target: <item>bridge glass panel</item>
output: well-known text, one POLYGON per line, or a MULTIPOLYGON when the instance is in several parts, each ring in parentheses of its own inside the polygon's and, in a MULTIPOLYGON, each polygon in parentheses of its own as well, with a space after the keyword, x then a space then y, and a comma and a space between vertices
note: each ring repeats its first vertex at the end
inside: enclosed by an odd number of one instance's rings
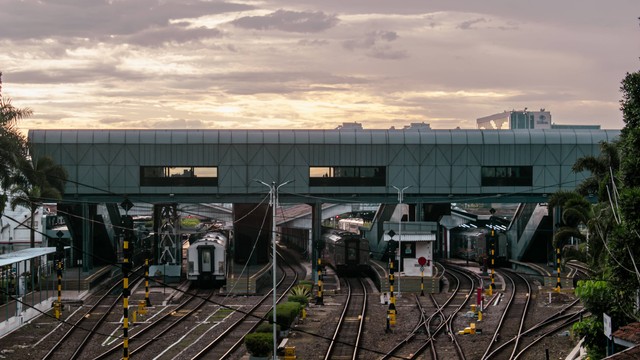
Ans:
POLYGON ((481 186, 532 186, 532 166, 483 166, 481 170, 481 186))
POLYGON ((140 186, 218 186, 217 167, 174 166, 176 167, 158 166, 142 166, 140 169, 140 186))
POLYGON ((321 167, 309 167, 309 186, 386 186, 386 167, 382 166, 351 166, 321 167))

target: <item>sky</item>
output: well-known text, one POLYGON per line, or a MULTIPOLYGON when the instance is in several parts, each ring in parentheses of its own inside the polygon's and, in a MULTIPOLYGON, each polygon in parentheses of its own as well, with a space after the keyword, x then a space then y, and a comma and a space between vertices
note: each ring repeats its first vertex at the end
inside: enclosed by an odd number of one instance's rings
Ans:
POLYGON ((245 1, 151 0, 0 0, 0 70, 3 74, 2 95, 11 99, 14 106, 33 110, 32 116, 19 122, 20 129, 268 129, 333 129, 345 122, 360 122, 365 129, 401 128, 412 123, 428 123, 434 129, 475 129, 477 118, 513 109, 550 110, 553 123, 600 125, 606 129, 621 129, 624 125, 620 110, 620 84, 626 73, 640 70, 640 0, 519 0, 296 0, 245 1))

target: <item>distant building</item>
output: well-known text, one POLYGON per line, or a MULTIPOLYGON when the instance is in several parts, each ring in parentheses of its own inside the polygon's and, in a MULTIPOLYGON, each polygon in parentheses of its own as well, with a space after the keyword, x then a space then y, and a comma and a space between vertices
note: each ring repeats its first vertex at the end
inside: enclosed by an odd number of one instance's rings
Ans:
POLYGON ((551 120, 551 113, 543 108, 538 111, 530 111, 526 108, 523 110, 513 110, 483 117, 477 119, 477 129, 496 129, 498 130, 505 129, 584 129, 597 130, 601 128, 600 125, 571 125, 553 124, 551 120))
POLYGON ((524 110, 513 110, 484 117, 477 119, 477 129, 484 129, 552 129, 550 112, 540 108, 540 111, 528 111, 526 107, 524 110))

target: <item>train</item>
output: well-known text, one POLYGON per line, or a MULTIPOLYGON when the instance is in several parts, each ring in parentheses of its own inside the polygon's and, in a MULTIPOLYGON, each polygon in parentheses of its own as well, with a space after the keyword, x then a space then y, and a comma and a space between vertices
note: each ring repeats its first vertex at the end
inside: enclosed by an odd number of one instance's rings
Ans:
MULTIPOLYGON (((486 228, 471 228, 451 234, 451 256, 475 262, 482 266, 490 266, 490 242, 488 241, 490 229, 486 228)), ((500 232, 496 232, 495 257, 495 265, 500 266, 507 264, 509 256, 508 257, 507 239, 505 234, 500 232)))
POLYGON ((348 231, 353 233, 358 234, 360 233, 360 229, 364 224, 364 219, 360 218, 346 218, 344 219, 340 219, 338 222, 338 228, 342 230, 348 231))
POLYGON ((326 229, 325 227, 322 237, 324 244, 324 248, 322 251, 322 257, 324 264, 331 266, 340 274, 356 274, 362 272, 368 272, 370 269, 370 256, 369 241, 358 234, 338 229, 326 229))
POLYGON ((196 283, 198 287, 204 288, 209 287, 221 286, 226 284, 228 235, 221 231, 213 231, 205 233, 201 238, 192 240, 187 250, 187 259, 188 263, 187 270, 187 279, 196 283))

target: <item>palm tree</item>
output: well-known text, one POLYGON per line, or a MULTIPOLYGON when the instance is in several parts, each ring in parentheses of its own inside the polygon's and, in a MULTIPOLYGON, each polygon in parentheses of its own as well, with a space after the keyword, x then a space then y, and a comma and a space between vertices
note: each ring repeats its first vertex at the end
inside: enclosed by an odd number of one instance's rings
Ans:
POLYGON ((0 194, 0 214, 3 213, 7 199, 6 190, 10 188, 12 179, 17 167, 18 159, 22 156, 26 154, 26 140, 16 127, 17 121, 28 116, 32 113, 30 109, 18 109, 12 106, 10 99, 1 96, 2 74, 0 71, 0 190, 2 190, 2 194, 0 194))
POLYGON ((574 164, 572 168, 573 172, 589 171, 592 175, 577 186, 576 191, 584 196, 591 195, 597 195, 600 201, 607 201, 607 186, 611 191, 611 185, 612 181, 611 174, 617 174, 620 167, 620 161, 619 146, 617 141, 611 142, 602 141, 600 144, 600 155, 596 157, 594 156, 586 156, 578 159, 574 164))
POLYGON ((66 170, 62 166, 55 163, 52 158, 47 155, 38 159, 34 165, 30 158, 24 157, 20 158, 18 168, 21 171, 13 176, 13 184, 10 191, 14 196, 10 202, 12 209, 21 206, 28 208, 31 214, 30 223, 30 248, 35 247, 35 213, 40 206, 46 202, 53 202, 62 198, 65 183, 68 176, 66 170))
POLYGON ((560 211, 560 222, 556 225, 556 231, 553 238, 553 244, 557 257, 557 289, 560 290, 560 277, 562 253, 562 249, 569 239, 574 238, 585 240, 585 236, 579 231, 578 226, 582 224, 585 226, 592 217, 591 203, 582 195, 576 192, 570 191, 558 191, 551 196, 549 202, 549 208, 560 211))

